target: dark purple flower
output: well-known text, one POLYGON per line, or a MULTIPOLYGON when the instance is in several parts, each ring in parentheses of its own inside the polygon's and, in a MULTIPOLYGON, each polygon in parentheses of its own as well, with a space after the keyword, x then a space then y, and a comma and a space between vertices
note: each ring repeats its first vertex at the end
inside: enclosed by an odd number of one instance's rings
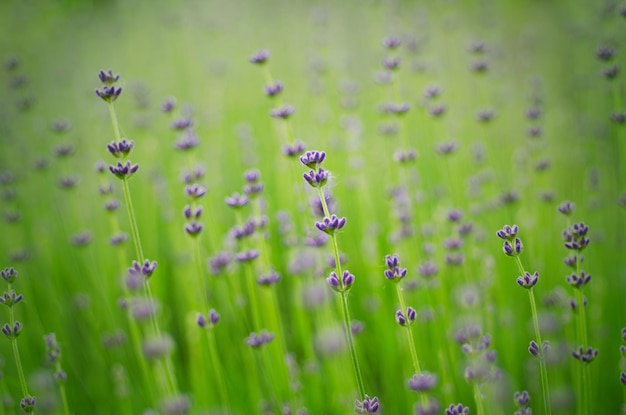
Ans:
POLYGON ((615 48, 614 48, 607 46, 600 46, 596 51, 596 57, 601 60, 604 61, 609 61, 614 57, 615 53, 615 48))
POLYGON ((190 197, 193 201, 194 200, 198 199, 205 195, 207 191, 206 187, 202 186, 198 184, 193 184, 185 187, 185 191, 186 195, 190 197))
POLYGON ((387 103, 380 106, 380 112, 384 114, 397 115, 403 115, 407 113, 410 109, 410 105, 407 103, 387 103))
POLYGON ((174 144, 174 148, 181 151, 185 151, 190 150, 198 146, 200 143, 199 137, 191 130, 186 130, 186 132, 180 135, 174 144))
POLYGON ((464 257, 462 253, 458 253, 454 254, 455 253, 450 253, 445 255, 445 261, 446 265, 453 266, 457 266, 462 265, 463 261, 464 261, 464 257))
POLYGON ((598 350, 588 346, 586 350, 581 346, 577 347, 579 348, 572 352, 572 356, 583 363, 589 363, 595 359, 598 355, 598 350))
POLYGON ((61 177, 58 182, 60 188, 65 189, 71 189, 75 187, 78 183, 79 181, 78 177, 72 176, 67 176, 65 177, 61 177))
POLYGON ((246 344, 253 348, 258 348, 270 342, 274 339, 274 335, 270 333, 263 329, 258 334, 254 332, 249 335, 245 340, 246 344))
POLYGON ((572 287, 580 289, 584 287, 591 279, 591 275, 586 273, 584 272, 586 271, 581 271, 580 276, 578 274, 574 273, 566 277, 566 279, 567 283, 571 285, 572 287))
POLYGON ((442 93, 442 88, 438 85, 434 84, 433 85, 429 85, 425 88, 423 96, 428 99, 433 99, 437 97, 442 93))
POLYGON ((260 179, 260 173, 258 169, 252 169, 244 172, 244 179, 247 183, 252 184, 256 184, 260 179))
POLYGON ((616 78, 620 71, 620 69, 619 65, 613 65, 613 66, 603 71, 603 75, 606 79, 611 80, 615 78, 616 78))
POLYGON ((538 281, 539 276, 538 271, 531 275, 529 272, 525 272, 523 276, 518 277, 517 280, 518 285, 519 285, 524 288, 530 289, 534 286, 535 286, 538 281))
POLYGON ((251 249, 235 254, 235 260, 241 263, 245 263, 250 262, 256 259, 259 255, 259 251, 252 249, 251 249))
POLYGON ((132 165, 130 161, 126 161, 124 165, 119 161, 116 166, 110 165, 109 169, 118 179, 123 180, 128 180, 133 174, 137 172, 139 168, 139 164, 132 165))
POLYGON ((458 145, 455 140, 451 141, 450 141, 442 143, 437 146, 437 152, 442 155, 448 155, 453 153, 458 149, 458 145))
POLYGON ((106 102, 112 102, 116 100, 118 98, 122 91, 122 87, 116 88, 113 86, 105 86, 100 90, 96 89, 96 94, 106 102))
POLYGON ((32 396, 28 396, 23 398, 22 398, 20 402, 20 407, 23 411, 27 413, 31 413, 34 411, 36 404, 36 397, 32 396))
POLYGON ((269 286, 273 285, 279 281, 281 277, 280 274, 273 270, 270 270, 268 273, 264 274, 257 278, 257 283, 263 286, 269 286))
POLYGON ((468 235, 472 232, 473 228, 473 224, 471 223, 463 223, 465 224, 460 224, 457 229, 458 232, 461 237, 464 237, 468 235))
POLYGON ((401 164, 411 162, 415 160, 417 156, 417 153, 415 149, 409 149, 405 151, 401 150, 398 150, 394 153, 393 160, 401 164))
POLYGON ((300 162, 311 169, 314 169, 325 160, 326 154, 324 151, 307 151, 304 155, 300 156, 300 162))
POLYGON ((263 183, 256 183, 252 184, 244 185, 243 189, 243 193, 247 195, 251 198, 253 198, 259 195, 263 191, 264 187, 263 183))
POLYGON ((269 59, 270 55, 270 51, 265 49, 263 49, 255 52, 249 59, 250 62, 256 64, 263 64, 269 59))
POLYGON ((461 248, 463 244, 463 240, 461 239, 453 238, 449 238, 444 241, 444 248, 445 248, 449 250, 457 250, 461 248))
POLYGON ((137 261, 133 261, 132 266, 128 270, 129 273, 143 276, 147 279, 153 274, 156 269, 157 265, 157 261, 151 261, 147 258, 142 265, 137 261))
POLYGON ((105 85, 111 85, 118 81, 120 77, 120 75, 114 75, 111 69, 107 71, 101 70, 98 75, 99 78, 101 82, 105 85))
POLYGON ((333 270, 330 274, 326 279, 327 284, 334 290, 340 292, 344 292, 349 290, 352 286, 355 280, 355 276, 346 270, 344 270, 342 274, 341 281, 339 279, 338 275, 333 270))
POLYGON ((495 110, 491 109, 483 109, 485 110, 480 110, 478 111, 476 116, 478 121, 484 122, 486 123, 492 120, 495 116, 495 110))
POLYGON ((352 320, 351 323, 351 331, 354 336, 355 336, 363 332, 364 328, 364 324, 360 321, 356 320, 352 320))
POLYGON ((184 229, 187 233, 189 235, 193 237, 195 237, 199 235, 203 229, 203 225, 202 224, 195 221, 190 222, 184 225, 184 229))
POLYGON ((360 414, 369 413, 374 413, 378 412, 380 406, 379 401, 377 397, 371 398, 366 394, 363 401, 356 400, 355 405, 355 412, 360 414))
POLYGON ((10 308, 14 305, 18 304, 23 300, 23 296, 22 294, 18 294, 13 290, 9 291, 11 292, 4 292, 0 298, 0 303, 10 308))
POLYGON ((430 115, 436 118, 440 117, 445 114, 447 110, 447 106, 444 104, 438 104, 430 107, 429 110, 430 115))
POLYGON ((134 141, 132 140, 129 141, 124 138, 121 141, 117 142, 114 141, 107 145, 107 149, 114 157, 119 158, 125 158, 130 153, 134 146, 134 141))
POLYGON ((330 218, 326 217, 320 222, 316 222, 315 225, 317 229, 330 235, 334 234, 337 231, 342 229, 345 225, 347 221, 345 217, 339 218, 333 213, 330 218))
POLYGON ((183 214, 185 218, 189 220, 194 219, 199 219, 203 211, 203 207, 199 206, 194 209, 189 205, 186 205, 183 210, 183 214))
POLYGON ((384 270, 384 275, 387 279, 395 282, 399 281, 407 275, 408 269, 399 267, 399 255, 394 253, 393 255, 385 255, 385 263, 388 269, 384 270))
POLYGON ((185 130, 192 126, 193 125, 193 121, 191 118, 187 117, 182 117, 175 120, 170 124, 170 128, 174 130, 185 130))
POLYGON ((238 194, 239 193, 234 193, 230 196, 225 198, 225 202, 229 207, 233 208, 238 209, 248 204, 249 200, 247 196, 238 194))
POLYGON ((87 245, 91 242, 92 238, 91 233, 88 231, 83 231, 73 235, 71 239, 72 244, 76 246, 83 246, 87 245))
POLYGON ((327 182, 330 176, 330 172, 327 171, 320 167, 317 171, 311 170, 307 173, 303 173, 303 177, 307 183, 311 186, 316 188, 323 187, 327 182))
POLYGON ((433 374, 427 372, 423 372, 419 374, 414 374, 412 378, 408 382, 409 388, 414 391, 419 392, 427 392, 431 390, 436 386, 437 382, 437 376, 433 374))
POLYGON ((291 105, 287 104, 285 104, 280 107, 276 108, 275 108, 270 111, 270 115, 275 118, 286 119, 288 119, 295 111, 295 107, 291 105))
POLYGON ((285 155, 289 157, 295 157, 301 154, 305 149, 305 144, 300 141, 295 141, 294 143, 290 145, 290 144, 285 145, 282 149, 282 153, 285 155))
POLYGON ((56 147, 55 146, 54 152, 57 157, 61 158, 69 156, 74 153, 74 146, 70 144, 63 144, 56 147))
POLYGON ((270 97, 274 97, 281 93, 284 89, 284 85, 279 81, 276 81, 271 84, 269 84, 264 87, 264 91, 266 95, 270 97))
MULTIPOLYGON (((620 377, 620 381, 625 387, 626 385, 626 374, 625 372, 621 372, 620 377)), ((623 10, 625 11, 624 15, 626 16, 626 8, 623 10)))
POLYGON ((229 254, 225 252, 221 252, 209 259, 209 267, 213 275, 218 275, 223 272, 223 270, 227 267, 231 260, 231 258, 229 254))
POLYGON ((127 241, 129 236, 125 233, 122 232, 111 236, 109 240, 110 244, 114 246, 118 246, 127 241))
POLYGON ((623 112, 616 112, 612 113, 610 117, 611 121, 612 121, 617 124, 624 124, 626 121, 626 111, 621 111, 623 112))
POLYGON ((385 48, 390 49, 395 49, 401 44, 401 40, 399 37, 393 36, 388 36, 383 39, 382 44, 385 48))
POLYGON ((566 200, 567 201, 563 201, 558 207, 557 210, 561 213, 567 216, 569 216, 573 213, 575 209, 575 205, 573 202, 566 200))
POLYGON ((395 70, 400 67, 401 59, 400 57, 394 57, 392 58, 387 58, 383 59, 382 64, 385 69, 391 70, 395 70))
POLYGON ((200 313, 197 313, 196 321, 198 325, 202 328, 208 327, 212 328, 219 322, 220 316, 215 309, 210 309, 208 315, 206 316, 200 313))
POLYGON ((520 392, 515 392, 514 395, 514 400, 515 404, 519 407, 525 407, 529 405, 530 401, 530 397, 528 392, 527 391, 524 391, 520 392))
POLYGON ((456 404, 450 404, 450 405, 445 411, 445 415, 467 415, 469 412, 469 408, 464 406, 460 403, 456 404))
POLYGON ((0 271, 0 275, 8 284, 12 284, 15 280, 17 278, 18 272, 12 267, 8 267, 0 271))
POLYGON ((176 99, 173 97, 169 97, 162 103, 161 108, 163 112, 168 113, 172 112, 174 108, 176 105, 176 99))
POLYGON ((17 338, 20 334, 23 327, 22 323, 16 320, 12 327, 7 323, 4 324, 1 329, 2 333, 10 339, 15 338, 17 338))
POLYGON ((487 61, 485 60, 478 60, 474 62, 473 62, 471 66, 471 70, 476 73, 483 73, 487 72, 489 65, 487 61))
POLYGON ((519 227, 516 225, 505 225, 501 230, 497 231, 496 235, 500 238, 505 240, 512 241, 514 240, 517 235, 519 231, 519 227))

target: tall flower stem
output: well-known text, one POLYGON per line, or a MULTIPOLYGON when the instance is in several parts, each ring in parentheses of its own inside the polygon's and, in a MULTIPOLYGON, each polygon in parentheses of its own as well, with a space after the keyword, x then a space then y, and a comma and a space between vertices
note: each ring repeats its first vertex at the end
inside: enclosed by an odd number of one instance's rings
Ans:
POLYGON ((477 415, 483 415, 485 414, 483 405, 483 401, 482 394, 480 390, 480 387, 478 383, 474 383, 473 390, 474 394, 474 398, 476 405, 477 415))
MULTIPOLYGON (((353 337, 351 327, 351 320, 347 295, 347 291, 343 291, 340 293, 344 324, 344 330, 346 334, 351 357, 352 364, 359 392, 360 398, 365 399, 365 390, 353 337)), ((329 236, 331 236, 332 247, 335 260, 337 275, 342 275, 341 265, 338 246, 335 233, 329 236)), ((318 187, 318 193, 325 217, 330 217, 330 213, 322 189, 318 187)))
MULTIPOLYGON (((222 366, 217 349, 213 328, 212 326, 207 329, 207 337, 211 364, 217 384, 221 403, 226 407, 229 413, 231 412, 230 402, 227 391, 225 379, 222 366)), ((204 276, 200 252, 200 243, 198 238, 193 238, 194 252, 194 261, 196 269, 196 273, 198 280, 198 284, 200 291, 202 309, 205 313, 208 309, 208 302, 206 297, 206 293, 204 281, 204 276)))
MULTIPOLYGON (((27 397, 30 396, 28 389, 20 356, 19 349, 16 336, 14 335, 10 337, 12 348, 13 353, 16 364, 20 384, 22 391, 23 397, 27 397)), ((9 324, 11 328, 15 327, 15 319, 13 305, 9 309, 9 324)), ((12 284, 10 282, 8 285, 8 292, 11 292, 12 288, 12 284)))
MULTIPOLYGON (((536 341, 541 351, 539 356, 540 374, 541 379, 544 409, 546 415, 551 415, 551 408, 549 400, 549 387, 547 371, 543 349, 543 344, 540 333, 536 303, 532 286, 528 291, 534 330, 535 332, 536 341)), ((514 256, 521 276, 525 274, 525 270, 519 257, 514 256)))
MULTIPOLYGON (((578 334, 579 344, 586 350, 588 346, 586 319, 586 310, 582 288, 574 288, 577 306, 576 311, 577 311, 576 316, 578 328, 578 334)), ((591 400, 590 393, 591 388, 588 363, 582 362, 581 365, 582 366, 581 371, 582 378, 581 382, 582 386, 582 400, 581 405, 583 413, 589 414, 591 413, 590 404, 591 400)), ((576 256, 576 271, 577 275, 581 276, 580 257, 580 252, 578 252, 576 256)))
MULTIPOLYGON (((144 261, 143 251, 140 239, 137 222, 133 206, 127 177, 122 180, 124 197, 132 235, 137 261, 144 261)), ((168 386, 172 394, 178 394, 178 388, 172 365, 171 357, 167 356, 165 359, 165 369, 168 386)), ((109 111, 116 139, 119 143, 121 137, 119 126, 113 102, 109 100, 109 111)), ((143 284, 146 298, 149 302, 153 303, 153 297, 148 279, 145 279, 143 284)), ((157 337, 161 335, 160 328, 155 314, 151 316, 154 333, 157 337)))

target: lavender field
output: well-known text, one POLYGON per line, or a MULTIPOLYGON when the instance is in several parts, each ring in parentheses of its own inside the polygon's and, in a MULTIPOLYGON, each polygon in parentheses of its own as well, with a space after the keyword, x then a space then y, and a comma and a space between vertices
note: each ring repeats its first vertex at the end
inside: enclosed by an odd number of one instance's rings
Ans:
POLYGON ((0 2, 0 328, 0 414, 71 414, 322 415, 360 413, 435 415, 626 414, 626 82, 626 3, 618 1, 369 0, 321 1, 79 1, 18 2, 0 2))

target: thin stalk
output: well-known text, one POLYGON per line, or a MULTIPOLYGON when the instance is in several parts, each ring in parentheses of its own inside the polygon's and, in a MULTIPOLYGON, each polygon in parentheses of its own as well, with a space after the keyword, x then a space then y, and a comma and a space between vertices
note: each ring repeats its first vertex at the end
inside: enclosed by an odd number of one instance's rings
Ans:
MULTIPOLYGON (((227 408, 229 413, 232 412, 225 384, 225 379, 223 374, 221 362, 217 351, 217 347, 212 327, 207 328, 207 336, 210 358, 215 378, 218 384, 218 392, 220 396, 221 403, 227 408)), ((208 302, 206 297, 206 293, 204 281, 202 262, 200 256, 200 244, 198 238, 193 238, 194 252, 194 260, 196 268, 196 273, 198 280, 198 285, 200 290, 202 309, 203 313, 208 311, 208 302)))
MULTIPOLYGON (((578 323, 579 337, 579 343, 585 351, 588 346, 587 330, 586 323, 586 313, 582 288, 574 288, 577 305, 577 311, 576 315, 578 323)), ((590 404, 591 400, 590 391, 591 387, 588 369, 588 363, 581 362, 582 388, 582 402, 581 404, 583 413, 590 414, 590 404)), ((576 269, 577 275, 581 276, 580 256, 580 252, 577 252, 576 269)))
POLYGON ((482 394, 480 390, 480 387, 476 382, 473 387, 474 391, 474 398, 476 405, 477 415, 483 415, 485 414, 483 406, 483 403, 482 394))
MULTIPOLYGON (((29 397, 30 395, 28 391, 27 385, 21 361, 17 339, 14 335, 11 338, 11 342, 14 356, 18 373, 20 384, 22 391, 23 397, 29 397)), ((12 305, 9 309, 9 323, 11 331, 15 325, 15 319, 13 307, 12 305)), ((12 284, 8 284, 8 292, 10 292, 12 284)))
MULTIPOLYGON (((143 251, 140 239, 137 222, 133 206, 127 178, 122 179, 125 202, 134 244, 137 261, 144 261, 143 251)), ((178 393, 178 388, 172 365, 171 359, 168 355, 165 359, 165 369, 169 387, 174 395, 178 393)), ((109 103, 109 111, 115 135, 117 141, 121 140, 119 125, 112 100, 109 103)), ((153 302, 153 298, 150 287, 149 281, 145 279, 143 284, 146 298, 149 302, 153 302)), ((161 333, 156 316, 152 314, 151 318, 154 331, 156 336, 159 337, 161 333)))
MULTIPOLYGON (((347 291, 341 291, 341 301, 344 323, 344 327, 350 351, 352 364, 359 391, 360 398, 365 399, 365 390, 353 337, 351 327, 351 319, 350 315, 347 295, 347 291)), ((331 238, 336 267, 336 272, 339 278, 341 278, 342 273, 338 246, 335 233, 332 233, 331 238)), ((322 188, 318 188, 318 192, 325 217, 330 217, 330 213, 323 193, 322 188)))
MULTIPOLYGON (((544 408, 545 414, 550 415, 551 413, 551 408, 549 400, 549 387, 547 371, 543 349, 543 344, 540 333, 536 303, 532 286, 528 291, 532 317, 536 340, 540 350, 539 361, 544 408)), ((526 273, 519 257, 515 255, 516 262, 522 276, 526 273)))

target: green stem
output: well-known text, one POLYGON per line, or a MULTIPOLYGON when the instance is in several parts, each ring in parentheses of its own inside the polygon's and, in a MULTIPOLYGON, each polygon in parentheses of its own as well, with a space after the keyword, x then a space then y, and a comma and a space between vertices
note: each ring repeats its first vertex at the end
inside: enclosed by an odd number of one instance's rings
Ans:
MULTIPOLYGON (((18 346, 16 337, 12 335, 11 340, 13 352, 17 368, 18 374, 19 379, 22 391, 23 397, 29 397, 30 395, 28 390, 22 365, 18 346)), ((15 319, 13 305, 9 309, 9 323, 11 331, 15 325, 15 319)), ((11 292, 12 284, 8 283, 8 292, 11 292)))
POLYGON ((484 415, 483 401, 482 396, 480 389, 480 387, 476 382, 473 387, 474 391, 474 398, 476 405, 477 411, 477 415, 484 415))
MULTIPOLYGON (((578 331, 579 343, 586 352, 588 345, 586 322, 586 310, 584 302, 584 297, 581 288, 574 288, 577 305, 577 312, 576 316, 578 324, 578 331)), ((589 381, 588 364, 583 362, 581 365, 581 370, 582 398, 581 407, 583 413, 590 414, 590 390, 591 386, 589 381)), ((581 276, 580 256, 580 252, 577 252, 576 261, 576 272, 579 277, 581 276)))
MULTIPOLYGON (((351 328, 351 320, 346 290, 341 292, 341 301, 345 330, 350 351, 352 364, 359 391, 360 398, 365 399, 365 391, 358 359, 351 328)), ((335 234, 331 234, 331 238, 336 267, 336 272, 341 284, 341 288, 343 289, 342 273, 338 246, 335 234)), ((318 192, 322 206, 325 217, 330 217, 330 213, 323 193, 322 188, 318 188, 318 192)))
MULTIPOLYGON (((549 385, 544 353, 543 352, 543 344, 540 333, 536 303, 534 296, 533 288, 531 287, 528 291, 534 330, 535 334, 535 339, 540 350, 539 359, 540 373, 544 407, 544 411, 546 415, 551 415, 551 408, 549 400, 549 385)), ((526 273, 519 257, 515 255, 515 259, 522 276, 526 273)))

